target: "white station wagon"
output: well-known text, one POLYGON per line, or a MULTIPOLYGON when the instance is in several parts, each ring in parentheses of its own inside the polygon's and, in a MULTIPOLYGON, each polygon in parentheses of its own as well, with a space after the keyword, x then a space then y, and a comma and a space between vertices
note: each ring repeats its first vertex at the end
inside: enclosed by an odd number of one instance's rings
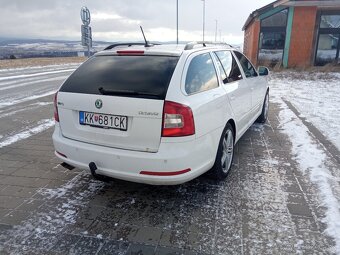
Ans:
POLYGON ((204 43, 190 43, 186 45, 140 45, 140 43, 113 44, 103 51, 96 54, 84 63, 64 82, 55 96, 55 118, 56 122, 53 138, 56 155, 69 167, 76 167, 89 170, 97 178, 105 176, 136 182, 161 185, 180 184, 191 180, 208 171, 219 180, 226 177, 232 165, 235 144, 255 121, 266 122, 269 102, 269 88, 265 77, 269 72, 267 68, 261 66, 257 71, 246 57, 237 50, 227 45, 216 45, 204 43))

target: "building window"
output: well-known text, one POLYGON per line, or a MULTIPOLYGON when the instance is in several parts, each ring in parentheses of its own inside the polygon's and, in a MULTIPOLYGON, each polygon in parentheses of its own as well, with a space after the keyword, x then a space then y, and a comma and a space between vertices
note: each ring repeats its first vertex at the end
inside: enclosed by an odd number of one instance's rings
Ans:
POLYGON ((320 18, 319 31, 318 42, 315 61, 315 65, 324 65, 330 63, 340 64, 339 52, 340 50, 340 12, 337 13, 321 13, 320 18))
POLYGON ((285 9, 261 20, 261 22, 259 48, 258 63, 261 64, 273 64, 278 62, 282 62, 283 55, 285 43, 286 33, 287 20, 288 16, 288 9, 285 9))

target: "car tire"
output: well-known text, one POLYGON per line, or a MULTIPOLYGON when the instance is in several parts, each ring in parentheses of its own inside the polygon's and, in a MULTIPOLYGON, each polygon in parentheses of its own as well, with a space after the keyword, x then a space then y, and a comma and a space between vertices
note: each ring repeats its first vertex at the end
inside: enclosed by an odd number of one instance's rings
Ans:
POLYGON ((230 124, 228 123, 222 134, 219 144, 218 150, 216 156, 215 162, 213 167, 211 170, 211 175, 214 179, 221 180, 225 179, 229 173, 231 168, 234 155, 234 130, 230 124))
POLYGON ((262 108, 262 110, 261 114, 256 121, 256 122, 261 123, 265 123, 267 121, 269 108, 269 92, 267 91, 264 101, 262 108))

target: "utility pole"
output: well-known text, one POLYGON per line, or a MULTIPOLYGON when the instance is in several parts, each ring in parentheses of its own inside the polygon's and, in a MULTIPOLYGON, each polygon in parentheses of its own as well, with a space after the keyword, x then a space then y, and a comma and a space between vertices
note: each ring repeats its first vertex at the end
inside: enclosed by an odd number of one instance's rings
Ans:
POLYGON ((204 43, 205 35, 205 0, 201 0, 203 1, 203 41, 204 43))
POLYGON ((179 42, 178 29, 179 29, 178 22, 178 0, 176 0, 176 20, 177 34, 177 38, 176 41, 178 45, 179 42))

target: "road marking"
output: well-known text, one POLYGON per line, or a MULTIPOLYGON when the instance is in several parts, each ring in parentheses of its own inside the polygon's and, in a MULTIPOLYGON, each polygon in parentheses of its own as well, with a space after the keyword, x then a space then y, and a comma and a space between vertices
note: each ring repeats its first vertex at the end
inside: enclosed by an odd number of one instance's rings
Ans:
POLYGON ((21 87, 34 84, 41 83, 41 82, 54 81, 63 80, 67 78, 69 76, 60 76, 58 77, 51 78, 45 79, 41 79, 33 81, 21 83, 16 83, 16 85, 5 86, 3 87, 0 86, 0 91, 9 89, 21 87))
POLYGON ((35 95, 28 97, 27 97, 20 99, 13 99, 6 101, 0 101, 0 109, 5 107, 10 106, 24 102, 31 101, 40 98, 48 96, 53 94, 56 93, 56 90, 52 90, 54 91, 49 91, 45 93, 39 95, 35 95))
POLYGON ((13 135, 0 142, 0 148, 4 147, 24 139, 28 138, 33 135, 37 134, 53 126, 54 126, 55 122, 53 119, 45 119, 38 122, 39 125, 37 126, 13 135))
POLYGON ((67 72, 71 72, 75 70, 76 69, 65 69, 67 70, 62 70, 46 72, 30 74, 16 75, 14 76, 0 77, 0 81, 4 81, 9 80, 22 78, 33 77, 46 75, 51 74, 55 74, 67 72))

